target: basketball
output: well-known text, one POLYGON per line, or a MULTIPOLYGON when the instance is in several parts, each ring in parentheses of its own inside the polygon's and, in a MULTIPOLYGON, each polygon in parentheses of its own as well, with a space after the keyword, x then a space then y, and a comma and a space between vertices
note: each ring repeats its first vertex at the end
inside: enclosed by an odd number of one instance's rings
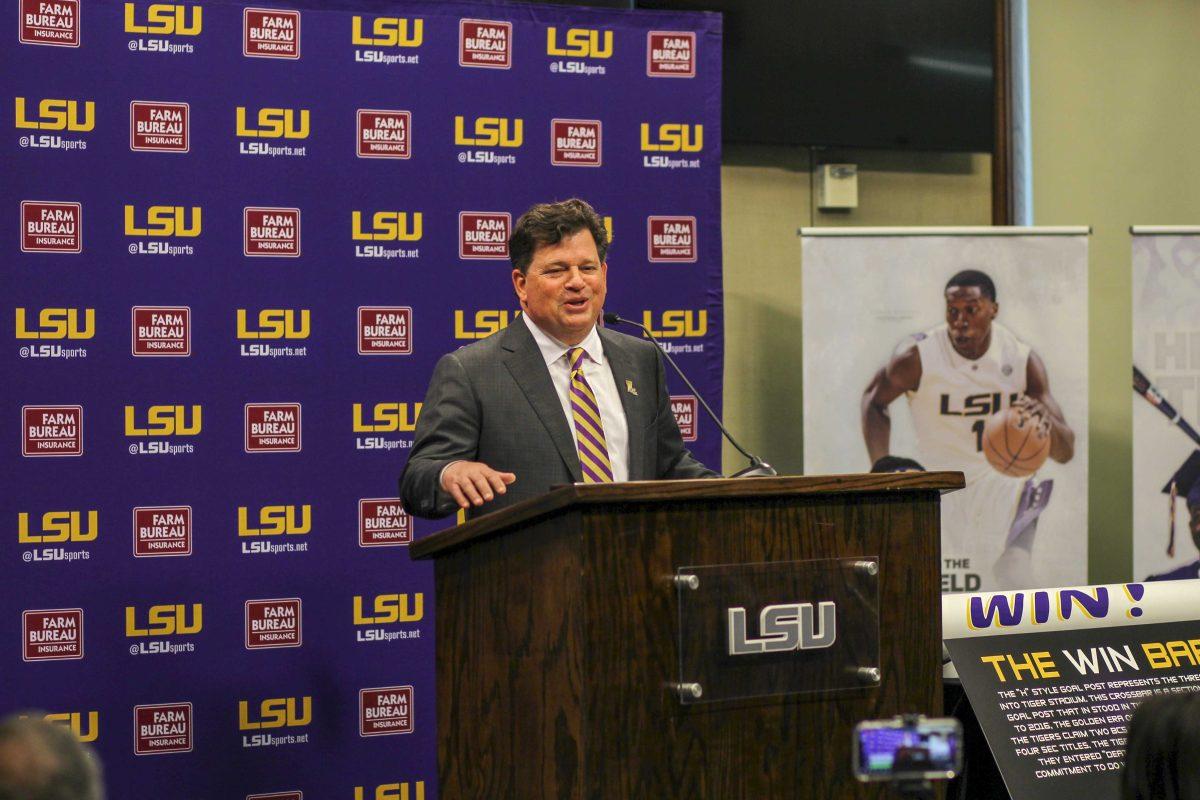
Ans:
POLYGON ((985 456, 992 467, 1003 474, 1012 477, 1025 477, 1033 474, 1044 464, 1050 452, 1051 438, 1049 424, 1041 418, 1018 406, 1014 406, 992 416, 984 426, 982 445, 985 456))

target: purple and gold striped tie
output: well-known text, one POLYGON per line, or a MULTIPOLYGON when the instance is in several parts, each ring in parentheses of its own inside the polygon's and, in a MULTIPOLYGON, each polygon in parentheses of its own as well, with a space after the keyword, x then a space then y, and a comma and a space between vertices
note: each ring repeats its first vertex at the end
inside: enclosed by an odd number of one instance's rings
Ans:
POLYGON ((614 481, 600 413, 595 396, 584 375, 583 368, 585 353, 584 348, 571 348, 567 354, 570 371, 570 391, 572 415, 576 434, 577 447, 584 483, 602 483, 614 481))

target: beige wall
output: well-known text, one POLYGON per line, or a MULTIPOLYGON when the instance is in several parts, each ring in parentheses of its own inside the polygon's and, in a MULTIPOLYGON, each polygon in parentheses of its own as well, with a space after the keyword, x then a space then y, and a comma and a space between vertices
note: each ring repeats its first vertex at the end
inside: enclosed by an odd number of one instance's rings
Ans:
MULTIPOLYGON (((825 151, 819 154, 820 163, 841 162, 859 164, 859 208, 851 212, 825 213, 813 210, 811 176, 812 153, 804 148, 726 146, 722 172, 726 355, 725 364, 725 401, 727 425, 751 452, 758 454, 784 474, 800 474, 803 468, 801 358, 800 228, 804 226, 985 225, 990 223, 990 157, 975 155, 905 153, 853 150, 825 151)), ((724 472, 741 468, 746 461, 727 444, 723 456, 724 472)))
POLYGON ((1200 4, 1192 0, 1029 0, 1029 28, 1035 224, 1090 224, 1095 229, 1090 245, 1089 307, 1090 311, 1090 581, 1097 583, 1123 581, 1131 576, 1131 376, 1130 241, 1127 227, 1132 224, 1200 224, 1200 149, 1196 145, 1196 131, 1200 129, 1200 94, 1195 91, 1195 76, 1200 73, 1200 48, 1196 48, 1196 31, 1200 29, 1200 4))

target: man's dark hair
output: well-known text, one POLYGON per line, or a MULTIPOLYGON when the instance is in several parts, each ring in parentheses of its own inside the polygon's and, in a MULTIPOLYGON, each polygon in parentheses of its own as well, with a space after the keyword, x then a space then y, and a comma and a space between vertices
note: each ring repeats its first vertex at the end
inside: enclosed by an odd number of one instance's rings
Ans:
POLYGON ((1152 697, 1144 701, 1136 708, 1128 727, 1127 746, 1121 780, 1121 795, 1124 800, 1159 800, 1166 797, 1175 800, 1200 800, 1200 709, 1200 694, 1193 692, 1152 697))
POLYGON ((0 800, 103 800, 104 795, 97 762, 91 751, 65 726, 43 720, 41 712, 30 712, 30 717, 11 716, 0 722, 0 800))
POLYGON ((952 287, 978 287, 984 297, 994 302, 996 301, 996 291, 994 283, 988 275, 978 270, 968 269, 957 273, 946 283, 945 292, 952 287))
POLYGON ((517 220, 508 242, 511 263, 523 274, 527 272, 537 246, 558 244, 563 238, 585 229, 590 232, 595 242, 600 262, 604 263, 608 246, 607 232, 600 217, 588 203, 578 198, 573 198, 562 202, 534 205, 517 220))
POLYGON ((920 463, 913 459, 905 457, 892 455, 886 455, 877 460, 872 466, 870 471, 873 473, 891 473, 921 471, 925 471, 925 469, 920 463))

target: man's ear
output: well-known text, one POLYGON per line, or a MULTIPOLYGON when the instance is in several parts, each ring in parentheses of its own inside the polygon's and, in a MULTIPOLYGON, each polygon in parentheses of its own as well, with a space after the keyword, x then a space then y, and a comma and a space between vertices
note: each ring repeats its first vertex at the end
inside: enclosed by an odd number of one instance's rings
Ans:
POLYGON ((514 290, 523 307, 525 301, 526 289, 526 282, 527 276, 519 270, 514 268, 512 272, 512 278, 514 290))

